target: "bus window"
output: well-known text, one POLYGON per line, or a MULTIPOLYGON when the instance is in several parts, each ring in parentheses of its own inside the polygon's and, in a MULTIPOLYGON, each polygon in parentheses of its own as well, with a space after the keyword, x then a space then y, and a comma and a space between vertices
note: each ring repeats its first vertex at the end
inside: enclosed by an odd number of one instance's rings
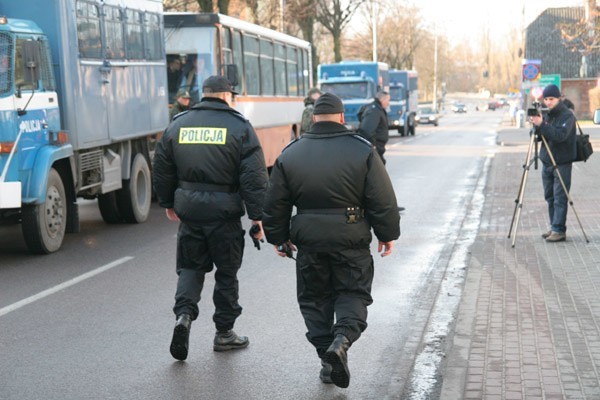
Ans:
POLYGON ((288 45, 287 50, 287 72, 288 92, 290 96, 298 96, 298 74, 297 53, 297 49, 288 45))
POLYGON ((282 44, 276 43, 275 46, 275 56, 274 60, 275 78, 275 95, 287 95, 286 74, 286 65, 285 61, 286 55, 286 49, 282 44))
POLYGON ((260 58, 261 94, 266 95, 274 95, 274 81, 273 58, 273 43, 268 40, 262 39, 260 42, 260 58))
POLYGON ((309 87, 309 75, 311 72, 309 69, 308 55, 308 51, 305 49, 302 50, 303 58, 303 69, 302 74, 303 80, 303 84, 301 87, 301 91, 300 95, 305 96, 309 90, 308 85, 309 87))
POLYGON ((104 16, 105 38, 106 39, 105 46, 105 57, 109 59, 120 58, 119 53, 125 50, 124 42, 122 20, 121 12, 120 8, 104 5, 104 16))
POLYGON ((230 36, 230 32, 229 28, 225 27, 222 27, 221 32, 222 32, 222 36, 221 38, 222 42, 223 60, 225 64, 231 64, 233 63, 231 46, 230 36))
POLYGON ((238 90, 240 94, 244 94, 246 86, 245 87, 244 70, 243 56, 242 49, 242 45, 241 33, 235 29, 233 32, 233 39, 232 43, 233 47, 233 63, 238 67, 240 82, 238 90))
POLYGON ((244 36, 243 40, 244 50, 244 77, 248 96, 249 95, 256 95, 260 94, 260 74, 258 58, 258 38, 250 36, 244 36))
POLYGON ((81 1, 78 1, 76 6, 77 8, 77 30, 79 54, 81 58, 92 58, 101 59, 101 48, 100 23, 99 10, 96 5, 81 1))

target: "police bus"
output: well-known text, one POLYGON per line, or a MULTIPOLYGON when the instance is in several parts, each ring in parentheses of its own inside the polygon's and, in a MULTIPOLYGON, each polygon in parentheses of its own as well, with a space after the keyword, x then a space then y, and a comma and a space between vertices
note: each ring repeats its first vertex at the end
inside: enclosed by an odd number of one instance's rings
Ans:
POLYGON ((167 55, 169 96, 172 102, 177 91, 183 89, 189 93, 193 102, 200 100, 202 80, 211 75, 239 76, 236 89, 239 93, 235 98, 235 106, 253 125, 261 142, 267 166, 272 166, 281 151, 298 132, 304 106, 303 100, 312 85, 311 76, 310 44, 297 38, 228 16, 212 13, 164 13, 165 45, 167 55))

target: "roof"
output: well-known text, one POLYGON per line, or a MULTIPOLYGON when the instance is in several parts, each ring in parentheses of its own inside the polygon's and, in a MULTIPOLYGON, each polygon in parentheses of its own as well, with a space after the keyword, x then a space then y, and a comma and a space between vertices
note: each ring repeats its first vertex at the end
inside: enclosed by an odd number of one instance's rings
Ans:
MULTIPOLYGON (((582 78, 582 53, 567 48, 563 42, 560 31, 556 24, 565 23, 576 24, 585 18, 585 12, 583 7, 564 7, 560 8, 550 8, 541 13, 526 29, 525 36, 525 59, 541 59, 541 74, 560 74, 562 79, 569 79, 582 78)), ((600 75, 600 54, 596 51, 585 56, 587 67, 587 77, 595 77, 600 75)))

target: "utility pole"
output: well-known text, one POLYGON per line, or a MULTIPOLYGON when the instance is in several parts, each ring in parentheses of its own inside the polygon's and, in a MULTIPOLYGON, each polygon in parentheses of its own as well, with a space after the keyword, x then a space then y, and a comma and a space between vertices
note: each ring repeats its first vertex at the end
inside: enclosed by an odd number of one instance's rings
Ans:
POLYGON ((372 51, 373 59, 374 62, 377 62, 378 55, 377 54, 377 32, 376 5, 376 1, 372 0, 371 5, 372 3, 372 23, 373 47, 372 51))
POLYGON ((435 22, 434 29, 434 68, 433 97, 433 108, 434 112, 437 112, 437 74, 438 52, 438 41, 437 22, 435 22))

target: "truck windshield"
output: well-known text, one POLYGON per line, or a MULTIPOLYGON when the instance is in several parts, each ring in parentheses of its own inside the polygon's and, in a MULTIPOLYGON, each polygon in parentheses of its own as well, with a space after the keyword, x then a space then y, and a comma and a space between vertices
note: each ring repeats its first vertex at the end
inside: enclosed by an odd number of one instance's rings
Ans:
POLYGON ((402 91, 403 91, 402 87, 390 87, 390 96, 392 101, 398 101, 402 99, 402 91))
POLYGON ((321 87, 322 92, 329 92, 334 94, 343 100, 346 99, 369 99, 373 97, 375 93, 370 93, 368 82, 354 82, 350 83, 330 83, 322 84, 321 87))
POLYGON ((6 34, 0 34, 0 97, 10 92, 12 88, 13 77, 12 56, 13 52, 12 37, 6 34))

